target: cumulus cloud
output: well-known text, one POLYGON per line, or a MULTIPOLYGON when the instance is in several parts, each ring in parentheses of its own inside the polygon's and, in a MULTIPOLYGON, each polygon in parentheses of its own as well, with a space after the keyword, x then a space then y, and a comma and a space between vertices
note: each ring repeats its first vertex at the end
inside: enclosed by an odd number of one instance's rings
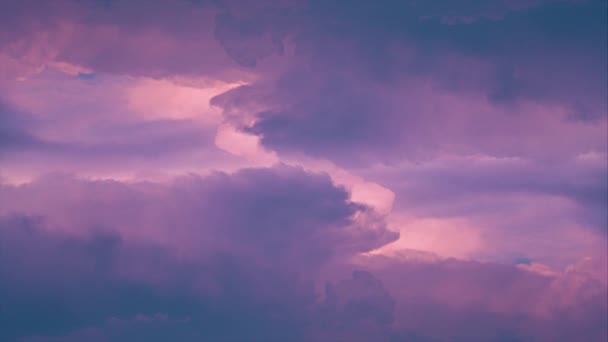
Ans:
MULTIPOLYGON (((550 134, 538 134, 538 128, 530 129, 530 122, 541 121, 566 134, 583 129, 594 136, 594 147, 605 149, 602 133, 591 125, 585 128, 564 122, 571 117, 581 121, 600 121, 605 129, 605 80, 598 76, 606 74, 605 4, 598 2, 534 2, 523 4, 493 2, 489 7, 526 8, 504 16, 502 20, 479 20, 466 25, 451 25, 431 20, 421 20, 417 17, 434 6, 401 1, 378 4, 355 2, 346 6, 312 1, 290 24, 291 37, 285 40, 294 47, 287 70, 267 77, 245 88, 226 94, 214 101, 233 112, 234 107, 255 103, 260 110, 254 113, 256 121, 243 124, 243 129, 259 135, 266 147, 288 152, 302 152, 347 163, 358 159, 382 161, 407 157, 447 150, 461 153, 482 148, 489 154, 508 155, 526 153, 538 156, 532 145, 553 143, 550 134)), ((267 11, 252 10, 244 20, 257 20, 256 31, 283 34, 286 25, 278 24, 285 13, 271 6, 267 11)), ((236 34, 219 38, 222 44, 238 44, 251 38, 236 34)), ((471 2, 459 7, 483 13, 485 4, 471 2)), ((573 142, 568 148, 581 150, 581 146, 573 142)), ((234 32, 239 32, 239 23, 232 23, 234 32)), ((437 11, 451 12, 439 5, 437 11)))
POLYGON ((65 176, 52 176, 18 187, 6 185, 1 193, 3 213, 19 212, 44 215, 52 222, 76 232, 78 226, 109 228, 136 237, 182 244, 185 249, 202 253, 208 248, 235 248, 231 236, 242 241, 242 250, 260 251, 270 260, 280 251, 298 258, 311 253, 309 261, 326 258, 329 254, 352 253, 369 251, 395 238, 395 234, 389 232, 372 210, 362 205, 350 202, 347 192, 341 188, 336 188, 327 176, 318 175, 310 176, 301 169, 284 166, 269 169, 245 169, 232 174, 217 173, 204 177, 195 176, 179 178, 169 185, 140 183, 132 185, 114 181, 84 181, 65 176), (61 201, 49 201, 54 196, 60 196, 61 201), (173 223, 167 225, 166 219, 173 217, 173 223), (201 220, 208 223, 203 227, 199 226, 201 220), (257 239, 263 245, 251 244, 257 239), (140 231, 132 227, 146 227, 140 231), (202 249, 201 242, 209 247, 202 249), (359 225, 365 220, 366 225, 359 225))
POLYGON ((606 285, 579 266, 549 275, 513 266, 437 259, 402 259, 363 255, 398 238, 370 208, 349 201, 346 191, 335 187, 327 176, 307 173, 297 168, 278 166, 272 169, 250 169, 231 174, 183 177, 170 183, 123 183, 115 181, 91 181, 55 176, 20 186, 6 185, 0 190, 3 212, 0 234, 0 285, 2 337, 9 340, 32 341, 70 341, 85 338, 102 341, 174 338, 185 341, 203 338, 231 340, 403 340, 456 338, 482 341, 498 332, 529 338, 552 336, 557 326, 560 334, 573 334, 586 325, 590 341, 604 336, 600 319, 606 312, 601 300, 606 285), (486 317, 489 325, 481 331, 457 317, 486 317), (442 320, 443 331, 433 331, 431 323, 415 318, 421 313, 442 320), (516 317, 526 317, 523 326, 516 317), (521 296, 526 292, 532 303, 521 296))
POLYGON ((446 259, 433 262, 412 262, 388 261, 384 258, 372 268, 390 292, 393 287, 397 302, 396 317, 402 317, 402 323, 412 330, 440 340, 447 339, 442 334, 454 334, 458 340, 483 341, 509 339, 518 341, 541 340, 578 339, 576 335, 586 331, 585 339, 600 341, 606 334, 606 323, 600 320, 606 315, 605 284, 602 279, 588 277, 582 280, 577 273, 567 269, 552 276, 547 276, 517 267, 446 259), (467 322, 482 322, 471 330, 467 322), (435 330, 438 325, 444 327, 444 331, 435 330))
POLYGON ((606 229, 606 4, 604 0, 332 1, 306 0, 216 1, 152 0, 142 4, 129 1, 65 0, 46 2, 24 0, 0 3, 0 175, 8 180, 0 185, 0 340, 7 341, 367 341, 604 341, 607 337, 606 229))
POLYGON ((7 339, 24 335, 55 334, 95 324, 110 317, 128 317, 151 310, 200 319, 208 325, 206 335, 236 339, 240 336, 287 336, 296 333, 286 326, 282 332, 273 325, 283 320, 297 329, 302 323, 297 318, 314 300, 315 274, 332 261, 346 262, 354 255, 371 250, 397 237, 365 206, 349 202, 345 191, 334 187, 327 176, 307 174, 298 169, 279 167, 275 169, 244 170, 232 175, 216 174, 203 178, 194 176, 178 180, 172 185, 145 184, 131 185, 115 182, 93 182, 64 178, 49 178, 30 185, 2 188, 4 214, 20 213, 4 219, 2 225, 3 323, 11 329, 3 330, 7 339), (57 197, 53 207, 47 199, 34 201, 34 194, 57 197), (46 305, 35 305, 37 294, 43 297, 46 305), (233 332, 230 324, 244 324, 233 332), (51 311, 55 318, 44 320, 51 311))

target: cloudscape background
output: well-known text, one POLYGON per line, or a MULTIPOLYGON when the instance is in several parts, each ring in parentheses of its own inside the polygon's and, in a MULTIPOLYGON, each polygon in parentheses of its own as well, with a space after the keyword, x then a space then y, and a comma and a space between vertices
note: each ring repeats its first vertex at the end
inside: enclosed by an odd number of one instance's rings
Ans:
POLYGON ((573 341, 600 342, 608 339, 608 206, 607 4, 606 0, 255 0, 56 0, 1 0, 0 5, 0 341, 37 342, 218 341, 573 341))

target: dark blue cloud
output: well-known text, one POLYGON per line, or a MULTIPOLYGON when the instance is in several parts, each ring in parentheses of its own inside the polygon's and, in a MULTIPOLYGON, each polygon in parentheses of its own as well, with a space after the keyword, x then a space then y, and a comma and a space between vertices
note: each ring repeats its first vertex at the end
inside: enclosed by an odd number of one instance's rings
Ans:
POLYGON ((95 79, 97 75, 94 73, 78 73, 77 77, 84 80, 93 80, 95 79))
POLYGON ((31 135, 27 128, 28 119, 24 114, 0 102, 0 153, 1 153, 18 148, 20 149, 33 146, 39 143, 35 137, 31 135))
POLYGON ((310 1, 298 11, 270 6, 238 11, 240 20, 221 20, 218 27, 231 34, 215 36, 237 62, 251 67, 270 53, 270 42, 261 38, 290 36, 296 50, 290 69, 276 77, 223 95, 215 104, 226 107, 235 106, 248 96, 271 108, 258 112, 255 126, 243 128, 260 136, 264 145, 278 151, 299 152, 332 159, 342 163, 359 159, 391 158, 396 160, 413 154, 416 149, 435 150, 445 147, 438 141, 423 138, 433 133, 437 120, 426 120, 416 103, 423 100, 411 89, 398 87, 415 78, 430 79, 436 88, 455 95, 480 94, 499 108, 513 106, 523 100, 562 106, 575 117, 588 121, 606 116, 607 30, 606 3, 602 1, 534 1, 511 4, 502 1, 465 3, 396 1, 378 3, 363 1, 310 1), (451 16, 470 18, 462 22, 448 23, 444 19, 451 16), (264 97, 259 95, 260 89, 265 89, 264 97))

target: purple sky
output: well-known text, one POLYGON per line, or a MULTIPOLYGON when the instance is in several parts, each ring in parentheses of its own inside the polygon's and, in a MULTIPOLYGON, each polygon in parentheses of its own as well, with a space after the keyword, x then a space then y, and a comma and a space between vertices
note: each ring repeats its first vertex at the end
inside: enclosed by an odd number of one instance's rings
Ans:
POLYGON ((608 85, 607 49, 608 1, 602 0, 157 0, 0 0, 0 342, 250 341, 391 342, 452 341, 606 341, 608 337, 608 85))

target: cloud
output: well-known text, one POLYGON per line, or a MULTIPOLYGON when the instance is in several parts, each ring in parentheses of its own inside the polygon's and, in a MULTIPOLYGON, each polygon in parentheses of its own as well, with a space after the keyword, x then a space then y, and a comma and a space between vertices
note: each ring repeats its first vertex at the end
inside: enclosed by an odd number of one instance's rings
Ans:
POLYGON ((10 182, 0 184, 0 341, 201 341, 503 341, 606 340, 606 128, 606 3, 602 0, 383 1, 264 0, 247 3, 240 1, 150 0, 143 6, 129 1, 59 0, 49 4, 26 0, 0 3, 0 169, 10 182))
POLYGON ((26 120, 21 113, 19 113, 14 109, 0 102, 0 152, 5 152, 11 149, 20 148, 37 143, 36 140, 28 131, 24 122, 26 120))
MULTIPOLYGON (((551 196, 565 199, 574 203, 580 211, 579 219, 584 223, 601 229, 605 229, 605 204, 608 200, 607 196, 606 163, 606 154, 592 152, 579 155, 568 160, 552 161, 541 161, 517 157, 507 158, 500 158, 484 155, 456 156, 448 155, 417 163, 406 162, 399 165, 387 166, 371 169, 364 176, 381 179, 391 188, 400 194, 398 205, 407 208, 419 207, 430 211, 432 203, 458 206, 458 200, 472 199, 476 196, 499 194, 505 195, 514 194, 551 196)), ((446 207, 445 215, 458 214, 457 210, 452 212, 446 207)), ((487 209, 478 212, 491 213, 487 209)))
POLYGON ((538 272, 531 266, 491 264, 441 259, 405 259, 363 255, 398 238, 370 208, 349 201, 347 192, 333 185, 328 176, 307 173, 297 168, 278 166, 270 169, 247 169, 232 174, 218 173, 203 177, 194 175, 163 183, 123 183, 116 181, 87 181, 65 176, 50 176, 22 186, 4 185, 0 190, 3 217, 0 226, 0 300, 0 322, 3 339, 29 341, 68 341, 85 337, 102 341, 124 341, 139 338, 176 338, 188 341, 202 338, 232 340, 408 340, 493 338, 498 331, 528 339, 587 331, 590 342, 605 335, 599 318, 606 316, 604 283, 595 276, 593 263, 576 265, 563 272, 538 272), (475 331, 480 318, 486 328, 473 337, 475 331), (436 317, 434 323, 420 321, 421 316, 436 317), (444 330, 432 329, 439 321, 444 330))
POLYGON ((119 76, 98 75, 94 80, 85 80, 49 69, 36 75, 25 81, 13 81, 8 83, 2 97, 5 104, 2 116, 4 130, 12 130, 2 137, 13 140, 19 138, 20 144, 10 143, 1 144, 5 155, 3 171, 10 178, 35 178, 41 170, 50 171, 78 172, 86 175, 131 174, 148 169, 172 173, 195 169, 201 171, 215 166, 238 163, 238 158, 232 157, 215 146, 214 139, 218 125, 222 122, 219 110, 209 107, 208 98, 220 92, 228 85, 210 80, 185 78, 160 80, 119 76))
POLYGON ((189 319, 173 319, 165 314, 157 313, 152 315, 137 314, 131 318, 123 319, 113 317, 106 320, 101 327, 78 330, 66 335, 54 337, 38 336, 30 336, 19 339, 20 342, 77 342, 81 341, 102 342, 114 341, 119 342, 124 342, 136 340, 141 341, 164 341, 168 340, 183 341, 199 341, 205 337, 193 327, 189 319))
POLYGON ((52 222, 67 229, 83 229, 75 227, 106 227, 140 238, 147 238, 179 244, 191 251, 203 251, 207 248, 234 248, 232 238, 242 239, 242 251, 259 252, 271 261, 278 251, 291 254, 296 259, 312 252, 311 261, 318 257, 322 260, 332 254, 364 252, 375 248, 395 238, 394 234, 387 231, 379 220, 376 224, 373 211, 364 206, 350 202, 346 191, 333 185, 329 177, 320 175, 310 176, 300 169, 284 166, 268 169, 245 169, 232 174, 215 173, 207 177, 196 176, 179 178, 169 185, 140 183, 132 186, 114 181, 84 181, 65 176, 53 176, 19 187, 5 186, 1 194, 4 213, 19 212, 44 215, 52 222), (357 213, 361 220, 369 218, 368 224, 378 229, 360 226, 350 218, 357 213), (166 226, 166 216, 174 217, 176 229, 166 226), (61 195, 62 201, 49 201, 49 196, 61 195), (131 226, 145 226, 145 231, 134 230, 131 226), (199 223, 203 217, 207 224, 202 228, 199 223), (158 213, 159 221, 149 214, 158 213), (258 239, 262 245, 250 244, 258 239), (201 242, 208 246, 202 249, 201 242), (74 212, 70 208, 80 208, 74 212))
POLYGON ((405 162, 398 165, 386 165, 369 168, 360 175, 371 181, 380 182, 396 194, 394 209, 388 220, 390 227, 401 232, 400 239, 394 243, 381 249, 382 253, 398 253, 402 248, 419 249, 462 259, 490 260, 508 263, 523 257, 554 267, 562 268, 576 260, 586 257, 605 258, 606 238, 606 155, 594 152, 559 161, 541 161, 523 158, 501 158, 485 155, 455 156, 447 155, 419 162, 405 162))
POLYGON ((214 11, 212 5, 188 1, 173 1, 155 0, 146 5, 145 10, 127 1, 114 1, 105 6, 96 1, 65 1, 42 5, 27 1, 23 2, 7 1, 3 13, 11 13, 12 17, 2 23, 6 26, 6 37, 0 41, 0 51, 28 65, 30 70, 65 63, 79 66, 97 73, 108 73, 137 76, 164 77, 179 75, 212 76, 234 80, 241 73, 233 67, 238 66, 227 57, 219 44, 215 43, 213 35, 214 25, 214 11))
POLYGON ((130 185, 117 182, 92 182, 66 178, 49 178, 21 187, 7 186, 2 189, 4 214, 21 213, 3 219, 0 270, 2 274, 3 324, 10 328, 1 330, 6 338, 28 335, 60 335, 79 328, 93 327, 109 317, 131 317, 139 313, 166 312, 181 319, 187 317, 204 323, 204 336, 257 336, 288 336, 293 333, 287 326, 283 332, 275 328, 281 320, 297 329, 302 323, 294 315, 301 315, 314 301, 313 288, 320 270, 333 262, 345 262, 354 255, 371 250, 397 238, 364 206, 349 202, 345 191, 332 185, 328 177, 306 173, 296 168, 278 167, 274 169, 244 170, 231 175, 217 174, 203 178, 194 176, 177 180, 171 185, 149 184, 130 185), (55 205, 43 198, 35 199, 35 195, 56 197, 55 205), (237 331, 230 328, 233 323, 241 326, 237 331), (14 205, 7 205, 11 198, 15 199, 14 205), (45 319, 51 311, 54 319, 45 319), (270 311, 260 316, 261 310, 270 311))
POLYGON ((397 337, 407 333, 442 342, 450 339, 476 341, 512 340, 516 341, 574 339, 582 338, 587 340, 600 341, 606 336, 608 327, 605 320, 607 314, 605 282, 603 278, 585 277, 574 267, 550 276, 510 265, 502 265, 465 261, 454 259, 432 259, 428 261, 413 259, 391 259, 380 255, 363 261, 392 295, 396 304, 394 312, 397 337))
MULTIPOLYGON (((445 1, 436 6, 402 1, 377 4, 357 2, 344 5, 312 1, 287 24, 280 18, 292 12, 271 6, 264 11, 258 9, 238 14, 254 28, 239 31, 239 23, 232 23, 234 35, 219 38, 223 45, 253 44, 249 36, 236 34, 241 31, 285 35, 286 45, 294 51, 286 56, 287 66, 272 74, 260 69, 264 77, 246 87, 231 91, 215 99, 215 104, 226 108, 229 115, 237 107, 256 119, 240 124, 243 130, 260 136, 263 146, 285 153, 300 153, 330 159, 344 164, 394 161, 445 151, 465 153, 482 149, 488 154, 506 156, 525 154, 543 158, 555 139, 548 130, 537 132, 544 125, 568 135, 589 137, 596 149, 604 149, 606 81, 597 76, 606 72, 605 5, 599 2, 495 2, 486 6, 486 2, 471 2, 459 7, 474 13, 484 13, 487 7, 502 7, 507 14, 499 20, 477 19, 466 25, 447 25, 439 21, 418 18, 426 11, 450 12, 455 9, 445 1), (588 123, 584 125, 564 121, 572 119, 588 123), (536 151, 534 146, 543 146, 544 152, 536 151)), ((586 148, 571 140, 570 144, 561 143, 560 149, 575 150, 580 154, 586 148)), ((252 52, 242 51, 243 58, 250 58, 257 51, 253 45, 252 52)))
MULTIPOLYGON (((162 79, 148 82, 162 84, 172 77, 199 77, 233 84, 244 80, 249 86, 232 90, 212 102, 224 110, 224 120, 246 133, 257 134, 263 147, 284 154, 300 154, 329 159, 344 166, 372 162, 393 162, 408 158, 419 158, 442 152, 465 153, 480 152, 501 156, 524 155, 551 159, 564 152, 570 156, 593 149, 605 150, 604 132, 606 127, 605 83, 602 77, 606 70, 605 3, 598 1, 471 1, 455 6, 448 1, 431 2, 393 1, 380 5, 357 1, 347 4, 312 1, 267 1, 246 5, 227 1, 198 3, 182 0, 167 8, 165 1, 151 1, 144 14, 129 2, 117 1, 106 4, 69 2, 29 9, 27 4, 10 3, 11 10, 32 20, 19 20, 2 46, 8 57, 31 64, 33 69, 90 70, 96 74, 125 75, 162 79)), ((153 100, 143 101, 148 115, 181 116, 202 104, 189 95, 177 102, 153 100)))

